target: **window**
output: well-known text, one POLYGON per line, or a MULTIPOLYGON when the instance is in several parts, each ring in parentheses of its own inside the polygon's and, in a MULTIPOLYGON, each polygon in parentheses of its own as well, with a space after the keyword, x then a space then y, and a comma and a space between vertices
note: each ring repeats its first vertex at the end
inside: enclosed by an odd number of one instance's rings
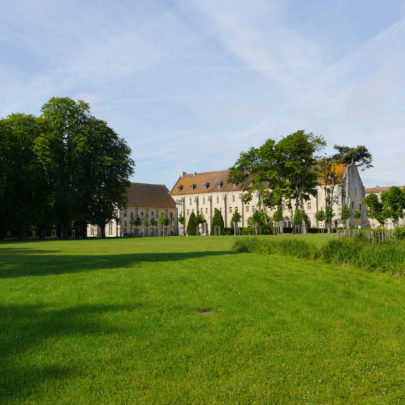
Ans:
POLYGON ((189 199, 189 203, 191 206, 192 202, 192 198, 189 199))
POLYGON ((252 207, 252 212, 255 212, 256 208, 254 207, 252 207))
POLYGON ((249 205, 247 205, 246 208, 246 212, 249 212, 249 205))
POLYGON ((232 207, 229 207, 229 212, 232 213, 232 207))
POLYGON ((126 229, 127 225, 127 221, 124 221, 124 226, 126 229))
POLYGON ((221 209, 219 209, 222 214, 222 207, 219 208, 221 209))
POLYGON ((203 204, 205 204, 205 197, 203 197, 203 204))
POLYGON ((200 208, 201 215, 203 212, 203 208, 200 208))
POLYGON ((351 201, 351 208, 354 209, 354 201, 351 201))
POLYGON ((308 210, 311 210, 311 203, 308 203, 308 210))
POLYGON ((124 214, 124 215, 122 216, 127 217, 127 209, 126 211, 125 209, 124 214))
POLYGON ((219 196, 217 196, 216 201, 218 204, 219 202, 219 196))
POLYGON ((265 207, 263 208, 266 213, 267 210, 267 206, 263 206, 265 207))
POLYGON ((239 209, 236 207, 234 207, 235 211, 237 211, 239 209))
POLYGON ((232 202, 235 202, 235 195, 232 195, 232 202))
POLYGON ((154 211, 152 211, 152 219, 154 216, 154 211))
POLYGON ((359 209, 361 212, 362 206, 362 204, 359 204, 359 209))
POLYGON ((208 208, 206 208, 205 211, 206 214, 208 214, 208 208))
POLYGON ((187 215, 189 215, 189 209, 187 209, 187 215))
POLYGON ((109 235, 112 236, 113 232, 113 226, 111 222, 109 225, 109 235))

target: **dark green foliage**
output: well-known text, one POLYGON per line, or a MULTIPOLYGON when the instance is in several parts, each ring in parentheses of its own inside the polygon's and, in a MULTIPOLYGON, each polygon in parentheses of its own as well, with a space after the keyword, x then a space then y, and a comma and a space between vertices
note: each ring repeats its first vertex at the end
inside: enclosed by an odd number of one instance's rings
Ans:
POLYGON ((395 228, 394 233, 396 239, 400 240, 404 240, 405 238, 405 226, 399 226, 395 228))
POLYGON ((337 152, 334 156, 335 160, 341 163, 350 164, 356 164, 357 167, 361 167, 363 171, 364 170, 373 167, 372 162, 373 162, 373 158, 371 154, 365 146, 361 145, 354 147, 343 146, 335 145, 334 148, 337 152))
POLYGON ((316 195, 316 190, 318 174, 315 168, 317 153, 326 145, 322 137, 315 136, 311 133, 300 130, 283 138, 277 143, 270 138, 259 148, 250 148, 248 152, 242 152, 234 166, 230 168, 228 182, 241 184, 243 189, 246 193, 244 197, 245 202, 250 200, 254 192, 258 193, 264 205, 271 207, 280 205, 283 198, 289 201, 294 201, 296 209, 301 201, 307 199, 311 195, 316 195))
POLYGON ((197 226, 196 217, 194 213, 195 212, 191 212, 187 226, 187 234, 190 236, 195 236, 197 233, 197 229, 196 231, 197 226))
POLYGON ((37 230, 42 237, 48 229, 56 227, 60 236, 67 237, 73 227, 79 236, 85 236, 87 223, 99 224, 104 235, 105 224, 116 217, 117 209, 125 205, 128 179, 133 172, 134 163, 130 157, 130 150, 125 141, 103 122, 92 116, 88 104, 82 101, 75 101, 69 98, 51 98, 41 109, 42 114, 39 118, 22 114, 12 114, 8 118, 0 120, 0 171, 2 175, 0 181, 0 238, 6 231, 21 235, 32 229, 37 230))
POLYGON ((255 229, 255 233, 257 229, 258 234, 270 234, 271 232, 271 226, 270 219, 266 213, 262 210, 255 210, 255 211, 248 221, 251 226, 255 229))
POLYGON ((210 234, 213 235, 215 235, 215 228, 218 227, 219 227, 220 234, 223 235, 224 231, 224 221, 221 212, 217 209, 215 209, 213 218, 212 219, 210 234))
POLYGON ((384 209, 383 210, 383 205, 381 201, 379 200, 377 195, 372 193, 365 198, 365 204, 367 205, 368 209, 368 216, 371 218, 377 219, 377 221, 381 224, 379 225, 383 225, 388 216, 384 209))
POLYGON ((353 215, 355 219, 360 219, 362 214, 361 213, 359 210, 355 210, 357 211, 354 211, 353 215))
POLYGON ((397 223, 398 219, 404 217, 405 201, 405 192, 398 187, 393 186, 387 191, 381 194, 381 198, 385 212, 387 217, 392 219, 394 223, 397 223))

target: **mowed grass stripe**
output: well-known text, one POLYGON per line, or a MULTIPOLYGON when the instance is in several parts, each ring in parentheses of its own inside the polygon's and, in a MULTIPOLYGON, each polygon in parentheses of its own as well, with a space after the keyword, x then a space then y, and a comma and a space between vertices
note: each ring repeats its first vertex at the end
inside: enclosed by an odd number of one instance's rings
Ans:
MULTIPOLYGON (((1 341, 0 396, 2 403, 285 403, 404 403, 405 341, 404 280, 384 275, 274 255, 236 254, 230 251, 234 238, 167 238, 21 243, 0 244, 0 335, 1 341)), ((315 234, 313 243, 322 243, 322 238, 315 234)))

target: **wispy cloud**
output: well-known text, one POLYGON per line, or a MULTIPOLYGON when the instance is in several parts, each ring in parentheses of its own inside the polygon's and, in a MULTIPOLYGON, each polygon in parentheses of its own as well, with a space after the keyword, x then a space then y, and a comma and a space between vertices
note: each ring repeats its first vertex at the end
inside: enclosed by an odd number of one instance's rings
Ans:
POLYGON ((405 184, 405 174, 399 157, 405 154, 405 108, 403 104, 405 93, 405 26, 404 1, 396 0, 384 4, 375 0, 343 1, 257 0, 189 0, 99 1, 3 0, 0 5, 0 51, 2 55, 0 70, 0 117, 15 112, 38 113, 41 105, 51 96, 68 96, 89 101, 95 114, 109 122, 131 145, 137 165, 135 180, 172 184, 181 170, 198 171, 226 168, 233 164, 240 151, 261 143, 268 137, 276 138, 301 128, 324 135, 331 144, 366 144, 375 155, 375 168, 363 174, 366 184, 405 184))

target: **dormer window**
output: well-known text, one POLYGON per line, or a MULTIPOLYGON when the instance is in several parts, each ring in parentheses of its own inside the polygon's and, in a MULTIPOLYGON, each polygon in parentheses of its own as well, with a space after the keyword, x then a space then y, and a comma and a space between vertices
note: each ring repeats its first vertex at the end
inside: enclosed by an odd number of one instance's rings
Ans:
POLYGON ((190 187, 190 190, 194 190, 196 188, 196 184, 192 184, 190 187))
POLYGON ((218 189, 221 189, 224 183, 221 181, 218 185, 218 189))
POLYGON ((204 187, 206 191, 210 186, 210 183, 208 182, 204 184, 204 187))
POLYGON ((233 188, 237 188, 239 183, 233 183, 233 188))
POLYGON ((177 188, 178 191, 182 191, 183 189, 183 185, 179 185, 177 188))

